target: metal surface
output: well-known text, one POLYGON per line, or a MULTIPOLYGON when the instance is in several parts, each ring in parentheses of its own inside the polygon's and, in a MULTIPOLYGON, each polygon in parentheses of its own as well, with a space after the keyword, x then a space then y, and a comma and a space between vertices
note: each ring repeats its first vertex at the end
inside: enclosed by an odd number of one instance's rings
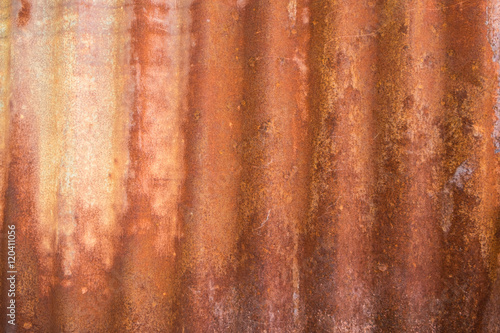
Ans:
POLYGON ((34 332, 500 332, 500 196, 500 78, 500 3, 493 0, 375 0, 371 1, 245 0, 0 0, 0 216, 2 223, 2 326, 5 331, 34 332), (7 233, 9 225, 16 225, 16 327, 8 324, 7 233))

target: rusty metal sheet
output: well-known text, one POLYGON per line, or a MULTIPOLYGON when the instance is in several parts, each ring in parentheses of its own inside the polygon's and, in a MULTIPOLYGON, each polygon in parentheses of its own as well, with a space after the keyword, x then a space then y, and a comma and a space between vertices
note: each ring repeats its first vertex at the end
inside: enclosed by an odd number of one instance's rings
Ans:
POLYGON ((0 110, 1 328, 11 332, 500 332, 500 2, 493 0, 321 0, 0 0, 0 110))

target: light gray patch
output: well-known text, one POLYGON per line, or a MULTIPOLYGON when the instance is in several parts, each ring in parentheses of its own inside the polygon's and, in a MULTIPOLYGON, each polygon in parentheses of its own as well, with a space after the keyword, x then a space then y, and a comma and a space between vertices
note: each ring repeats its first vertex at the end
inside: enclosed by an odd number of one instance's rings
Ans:
POLYGON ((453 176, 450 180, 449 182, 452 184, 456 185, 459 189, 463 189, 463 188, 465 184, 471 177, 474 170, 475 169, 471 167, 467 161, 464 161, 456 170, 453 176))
POLYGON ((458 166, 454 174, 444 186, 442 193, 442 200, 441 211, 442 213, 441 226, 444 232, 448 233, 451 227, 452 223, 452 215, 454 210, 453 193, 453 187, 463 190, 466 183, 470 180, 475 169, 468 161, 464 161, 460 166, 458 166))
POLYGON ((500 3, 496 1, 490 1, 487 10, 487 15, 486 24, 488 28, 488 37, 489 43, 493 52, 492 60, 499 65, 497 68, 497 99, 493 110, 495 114, 496 118, 492 135, 491 136, 496 149, 495 153, 500 152, 500 3))

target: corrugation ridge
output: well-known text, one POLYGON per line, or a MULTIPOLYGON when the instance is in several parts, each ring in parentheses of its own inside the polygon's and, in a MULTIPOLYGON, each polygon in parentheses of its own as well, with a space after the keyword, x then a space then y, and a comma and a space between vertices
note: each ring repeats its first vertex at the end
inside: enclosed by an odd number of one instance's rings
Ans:
POLYGON ((306 290, 307 331, 325 331, 346 332, 369 331, 373 329, 375 316, 373 289, 373 274, 377 268, 373 267, 372 240, 372 228, 375 216, 374 198, 375 182, 373 160, 373 148, 376 137, 373 114, 375 90, 376 41, 378 22, 374 4, 339 3, 334 1, 316 2, 311 9, 312 17, 311 56, 310 61, 312 65, 310 98, 314 122, 314 159, 312 163, 311 211, 304 242, 306 265, 304 275, 306 290))
POLYGON ((174 1, 164 2, 138 1, 126 12, 130 22, 130 56, 126 67, 131 79, 127 81, 126 107, 131 110, 128 116, 131 125, 129 129, 126 193, 127 210, 121 220, 121 253, 116 266, 116 273, 120 283, 120 294, 116 303, 121 304, 116 316, 115 329, 119 331, 170 331, 176 314, 175 301, 177 287, 175 263, 177 255, 176 245, 180 236, 180 226, 178 206, 185 175, 184 164, 184 137, 181 126, 186 112, 188 64, 190 41, 189 37, 191 20, 188 8, 181 7, 174 1))
POLYGON ((405 22, 400 31, 405 35, 405 47, 409 51, 405 55, 405 72, 407 76, 401 94, 403 99, 401 107, 406 113, 405 131, 401 133, 405 146, 402 156, 408 178, 404 180, 407 191, 402 209, 407 212, 402 221, 407 243, 401 245, 400 251, 406 256, 402 265, 404 271, 402 293, 403 305, 401 312, 404 322, 403 327, 405 331, 412 332, 424 331, 433 332, 441 330, 438 319, 442 310, 441 293, 443 287, 441 267, 442 261, 443 234, 448 226, 442 223, 442 204, 440 194, 443 184, 442 158, 443 141, 440 135, 439 121, 442 115, 443 79, 440 66, 443 62, 445 52, 439 31, 443 23, 442 11, 429 11, 428 8, 436 8, 440 2, 432 1, 424 1, 406 9, 405 22))
MULTIPOLYGON (((43 105, 36 105, 36 111, 39 121, 39 171, 38 179, 39 187, 37 196, 38 222, 37 228, 39 248, 37 252, 37 259, 39 263, 39 268, 37 273, 41 287, 37 297, 46 302, 50 306, 44 307, 39 307, 36 314, 31 314, 31 318, 22 323, 23 328, 32 328, 41 331, 47 331, 55 328, 56 299, 53 292, 56 283, 55 278, 58 265, 56 253, 56 246, 58 225, 57 206, 57 178, 59 174, 59 166, 63 149, 61 144, 63 137, 60 132, 59 119, 62 115, 63 96, 60 88, 65 67, 58 51, 54 46, 63 40, 61 35, 52 34, 62 26, 62 21, 59 17, 60 12, 58 6, 62 2, 56 2, 54 6, 47 6, 48 2, 43 3, 43 8, 36 6, 32 7, 23 2, 20 13, 24 13, 28 10, 42 10, 42 15, 53 19, 49 22, 41 20, 37 22, 33 20, 26 22, 26 28, 39 24, 45 27, 45 33, 40 38, 47 48, 44 56, 51 60, 43 71, 53 73, 53 76, 43 75, 50 79, 44 85, 45 90, 40 95, 43 105)), ((30 34, 34 31, 39 29, 30 29, 30 34)))
POLYGON ((238 305, 237 282, 235 274, 238 259, 235 253, 241 226, 238 219, 238 194, 241 178, 241 160, 238 146, 241 140, 241 114, 243 70, 243 21, 240 10, 234 1, 222 1, 216 2, 200 1, 193 3, 191 10, 193 24, 191 32, 192 43, 190 61, 189 96, 189 110, 185 124, 187 177, 181 204, 183 226, 182 239, 178 269, 182 292, 179 301, 181 315, 176 325, 180 331, 209 332, 238 331, 237 325, 238 305))
MULTIPOLYGON (((52 16, 53 12, 44 10, 43 5, 32 5, 28 0, 12 4, 9 12, 12 18, 11 43, 11 93, 9 97, 10 121, 9 128, 9 149, 11 157, 8 169, 9 181, 5 198, 6 202, 4 224, 9 225, 14 224, 16 228, 16 282, 17 320, 22 326, 44 328, 51 322, 52 301, 49 294, 53 275, 52 257, 50 248, 54 230, 51 226, 51 219, 46 219, 44 202, 40 198, 49 193, 46 201, 51 202, 50 193, 44 189, 45 172, 51 170, 41 169, 51 164, 44 154, 44 144, 50 133, 42 132, 46 128, 52 94, 52 80, 49 74, 52 69, 50 40, 46 35, 33 42, 29 35, 34 29, 34 21, 49 30, 53 27, 43 19, 52 16)), ((5 246, 2 259, 4 264, 3 279, 7 279, 7 250, 5 246)), ((2 325, 5 331, 11 331, 12 326, 6 324, 9 317, 3 316, 2 325)))
POLYGON ((494 147, 490 138, 493 128, 493 110, 495 98, 495 84, 491 50, 487 41, 486 22, 486 3, 481 0, 444 7, 446 30, 446 58, 444 68, 446 78, 444 103, 445 115, 442 123, 445 146, 444 170, 450 191, 449 198, 452 209, 450 216, 451 226, 444 240, 445 247, 443 268, 444 274, 444 287, 443 294, 444 312, 442 316, 443 328, 460 332, 479 330, 485 301, 492 282, 489 277, 490 263, 485 251, 491 245, 492 220, 498 218, 498 199, 493 187, 496 177, 492 163, 494 147))
POLYGON ((117 27, 124 18, 121 7, 112 7, 111 1, 99 1, 100 6, 94 8, 93 3, 83 1, 74 6, 62 5, 56 9, 61 20, 63 48, 57 51, 57 56, 62 66, 57 86, 59 102, 63 107, 54 114, 60 117, 57 122, 58 132, 63 134, 60 140, 55 141, 62 151, 60 155, 54 154, 59 168, 57 178, 57 234, 55 244, 56 260, 54 293, 53 297, 54 305, 52 327, 46 326, 41 330, 75 331, 107 331, 112 330, 112 318, 116 305, 114 296, 118 285, 113 269, 119 237, 118 219, 122 210, 123 182, 116 164, 125 151, 122 138, 125 132, 116 125, 123 120, 118 98, 123 92, 115 80, 116 70, 120 65, 116 49, 119 35, 117 27), (107 37, 103 32, 109 33, 111 37, 107 37))
POLYGON ((307 92, 304 88, 307 83, 307 52, 308 24, 307 1, 249 1, 245 8, 245 92, 242 110, 243 132, 242 152, 243 156, 240 215, 243 231, 239 247, 238 281, 241 300, 241 324, 245 331, 293 331, 302 329, 303 321, 299 301, 301 290, 299 273, 298 232, 305 218, 307 209, 308 140, 308 128, 309 112, 306 102, 307 92))

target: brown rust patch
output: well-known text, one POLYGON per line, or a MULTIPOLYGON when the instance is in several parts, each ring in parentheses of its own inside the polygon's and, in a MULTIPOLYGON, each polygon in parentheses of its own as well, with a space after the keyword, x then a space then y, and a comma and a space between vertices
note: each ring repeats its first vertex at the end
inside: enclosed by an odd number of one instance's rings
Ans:
POLYGON ((19 27, 22 27, 26 26, 29 21, 31 17, 31 7, 32 7, 31 3, 27 0, 21 0, 21 8, 17 16, 17 23, 19 27))

